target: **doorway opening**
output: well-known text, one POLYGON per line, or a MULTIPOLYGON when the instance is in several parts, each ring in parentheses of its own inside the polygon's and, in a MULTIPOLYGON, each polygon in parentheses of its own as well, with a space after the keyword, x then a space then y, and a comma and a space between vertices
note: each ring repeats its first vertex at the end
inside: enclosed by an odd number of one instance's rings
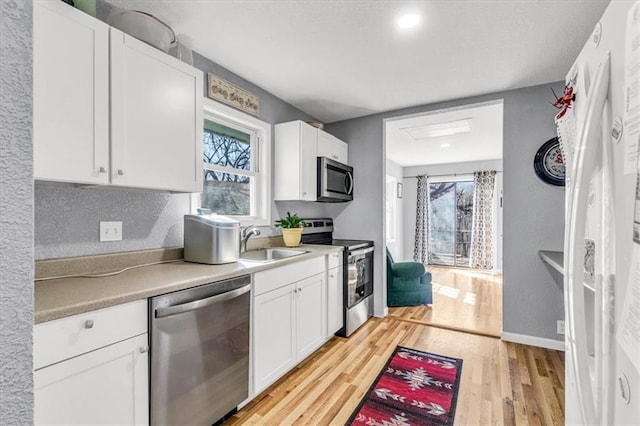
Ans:
MULTIPOLYGON (((386 212, 385 237, 392 261, 421 263, 432 278, 432 304, 416 306, 395 306, 389 308, 389 315, 404 320, 494 337, 500 337, 502 329, 502 156, 503 101, 498 100, 482 103, 385 119, 386 185, 383 191, 386 212)), ((394 290, 387 286, 387 293, 394 290)))

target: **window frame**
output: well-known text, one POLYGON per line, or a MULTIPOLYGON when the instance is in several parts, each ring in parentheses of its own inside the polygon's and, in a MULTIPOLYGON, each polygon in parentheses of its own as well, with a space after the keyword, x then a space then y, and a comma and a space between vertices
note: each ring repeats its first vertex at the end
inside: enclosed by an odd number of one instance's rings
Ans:
MULTIPOLYGON (((271 220, 271 125, 255 117, 205 97, 203 104, 203 120, 200 126, 201 131, 204 132, 204 119, 232 127, 239 127, 242 131, 256 136, 251 138, 252 164, 252 170, 246 171, 223 166, 213 166, 203 161, 201 155, 198 169, 198 173, 204 173, 204 170, 213 170, 250 177, 252 184, 251 204, 252 215, 225 215, 240 220, 241 226, 253 225, 258 226, 270 226, 271 220)), ((191 197, 190 213, 195 214, 201 205, 201 193, 194 193, 191 197)))
POLYGON ((397 186, 398 181, 396 177, 391 175, 386 175, 385 188, 386 195, 385 208, 385 222, 387 227, 386 232, 386 243, 389 244, 395 243, 397 239, 397 186), (390 223, 391 228, 389 230, 389 221, 390 223))

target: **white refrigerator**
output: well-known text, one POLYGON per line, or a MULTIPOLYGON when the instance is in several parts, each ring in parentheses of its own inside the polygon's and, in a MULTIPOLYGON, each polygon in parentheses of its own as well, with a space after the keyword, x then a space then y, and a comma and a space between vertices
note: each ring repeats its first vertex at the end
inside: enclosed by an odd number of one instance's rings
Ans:
POLYGON ((638 146, 640 139, 640 1, 612 0, 565 79, 575 96, 568 95, 569 107, 556 120, 566 168, 566 198, 564 270, 565 324, 566 328, 565 377, 565 411, 566 425, 604 424, 609 425, 640 424, 640 179, 638 175, 638 146))

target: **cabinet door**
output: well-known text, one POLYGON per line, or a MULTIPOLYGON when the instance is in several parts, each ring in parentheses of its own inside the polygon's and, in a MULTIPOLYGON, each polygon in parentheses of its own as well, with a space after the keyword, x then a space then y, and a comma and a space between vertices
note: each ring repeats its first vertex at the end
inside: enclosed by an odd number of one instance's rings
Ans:
POLYGON ((337 138, 337 143, 335 144, 335 148, 334 152, 337 158, 336 162, 337 161, 344 164, 348 164, 348 145, 344 142, 338 139, 337 138))
POLYGON ((324 343, 325 339, 326 316, 326 297, 325 288, 326 284, 324 272, 305 279, 295 283, 296 305, 296 347, 297 359, 301 361, 303 359, 324 343))
POLYGON ((329 158, 333 160, 337 160, 333 151, 333 143, 332 136, 324 131, 318 130, 317 155, 321 157, 325 157, 329 158))
POLYGON ((109 27, 104 23, 60 1, 39 0, 34 2, 34 50, 33 54, 34 116, 34 176, 36 180, 97 184, 106 184, 109 180, 109 108, 109 27))
POLYGON ((254 365, 254 394, 259 393, 294 366, 296 361, 294 342, 294 285, 292 284, 261 295, 254 298, 253 330, 254 341, 253 353, 254 365))
POLYGON ((111 181, 114 185, 185 192, 202 192, 202 130, 203 126, 202 111, 203 82, 202 72, 146 44, 111 27, 111 92, 112 168, 111 181))
POLYGON ((147 333, 35 371, 34 376, 35 400, 35 424, 93 425, 98 424, 141 425, 148 424, 148 348, 147 333))
POLYGON ((317 129, 305 123, 301 122, 300 135, 300 174, 301 188, 300 199, 307 201, 316 201, 317 197, 317 129))
POLYGON ((321 130, 317 130, 318 134, 318 151, 317 155, 319 156, 326 157, 344 164, 347 164, 348 156, 348 149, 347 144, 334 136, 321 130))
POLYGON ((343 273, 342 265, 328 270, 327 287, 327 337, 329 337, 343 327, 343 273))

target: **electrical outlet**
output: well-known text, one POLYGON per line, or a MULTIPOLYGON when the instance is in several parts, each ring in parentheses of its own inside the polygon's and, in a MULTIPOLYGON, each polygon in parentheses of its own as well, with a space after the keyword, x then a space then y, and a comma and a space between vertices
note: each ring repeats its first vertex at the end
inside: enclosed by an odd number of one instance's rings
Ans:
POLYGON ((565 335, 565 321, 563 320, 558 320, 557 323, 557 334, 565 335))
POLYGON ((100 242, 111 241, 122 241, 122 221, 100 221, 100 242))

